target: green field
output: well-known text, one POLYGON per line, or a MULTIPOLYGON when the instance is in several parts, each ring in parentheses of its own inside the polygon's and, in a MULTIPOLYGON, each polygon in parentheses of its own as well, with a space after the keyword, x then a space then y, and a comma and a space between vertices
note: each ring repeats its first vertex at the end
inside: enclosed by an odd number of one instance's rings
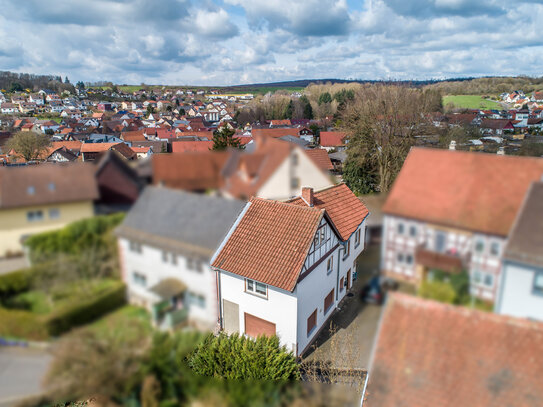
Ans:
POLYGON ((453 104, 455 108, 462 109, 502 109, 501 105, 497 102, 484 99, 480 96, 476 95, 448 95, 443 97, 443 106, 446 108, 448 104, 453 104))

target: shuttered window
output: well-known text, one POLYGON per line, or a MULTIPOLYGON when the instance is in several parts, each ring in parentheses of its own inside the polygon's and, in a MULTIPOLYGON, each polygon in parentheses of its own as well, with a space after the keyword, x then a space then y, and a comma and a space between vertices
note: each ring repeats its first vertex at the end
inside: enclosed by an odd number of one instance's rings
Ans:
POLYGON ((307 335, 309 336, 312 332, 316 326, 317 316, 317 310, 316 308, 312 314, 311 314, 307 320, 307 335))
POLYGON ((324 313, 326 314, 332 306, 334 298, 334 289, 332 289, 329 294, 328 294, 324 300, 324 313))

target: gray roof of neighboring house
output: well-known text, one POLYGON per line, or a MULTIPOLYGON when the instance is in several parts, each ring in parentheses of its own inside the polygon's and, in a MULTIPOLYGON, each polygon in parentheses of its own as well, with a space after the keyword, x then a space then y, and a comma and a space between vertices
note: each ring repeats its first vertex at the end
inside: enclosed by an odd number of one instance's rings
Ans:
POLYGON ((534 266, 543 267, 543 182, 534 182, 529 189, 524 202, 518 214, 509 237, 508 243, 505 250, 504 258, 515 261, 534 266))
POLYGON ((208 195, 198 194, 157 186, 148 186, 128 213, 124 221, 116 230, 118 235, 145 243, 177 251, 196 253, 207 256, 211 256, 228 232, 245 205, 243 201, 226 199, 208 195))
POLYGON ((279 137, 279 139, 285 141, 293 143, 298 145, 303 148, 305 148, 309 145, 311 144, 311 143, 299 137, 296 137, 291 135, 287 135, 285 136, 279 137))

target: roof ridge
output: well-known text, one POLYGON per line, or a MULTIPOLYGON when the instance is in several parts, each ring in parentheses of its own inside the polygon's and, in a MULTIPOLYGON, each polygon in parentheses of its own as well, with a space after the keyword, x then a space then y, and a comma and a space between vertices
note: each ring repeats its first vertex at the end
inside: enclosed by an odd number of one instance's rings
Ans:
MULTIPOLYGON (((273 203, 281 204, 281 205, 293 207, 299 209, 307 209, 312 211, 316 211, 320 212, 325 210, 324 208, 320 209, 314 206, 305 206, 297 205, 288 201, 281 201, 267 198, 257 197, 259 196, 255 196, 251 197, 250 201, 256 200, 273 203)), ((293 198, 293 199, 300 198, 302 197, 295 197, 297 198, 293 198)))

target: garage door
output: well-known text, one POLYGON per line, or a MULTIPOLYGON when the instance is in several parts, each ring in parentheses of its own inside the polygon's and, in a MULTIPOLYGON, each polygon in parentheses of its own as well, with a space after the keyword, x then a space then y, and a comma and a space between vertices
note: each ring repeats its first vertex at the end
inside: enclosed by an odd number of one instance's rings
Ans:
POLYGON ((247 313, 244 313, 245 325, 245 333, 250 336, 255 338, 261 335, 272 336, 276 334, 276 326, 275 324, 247 313))

